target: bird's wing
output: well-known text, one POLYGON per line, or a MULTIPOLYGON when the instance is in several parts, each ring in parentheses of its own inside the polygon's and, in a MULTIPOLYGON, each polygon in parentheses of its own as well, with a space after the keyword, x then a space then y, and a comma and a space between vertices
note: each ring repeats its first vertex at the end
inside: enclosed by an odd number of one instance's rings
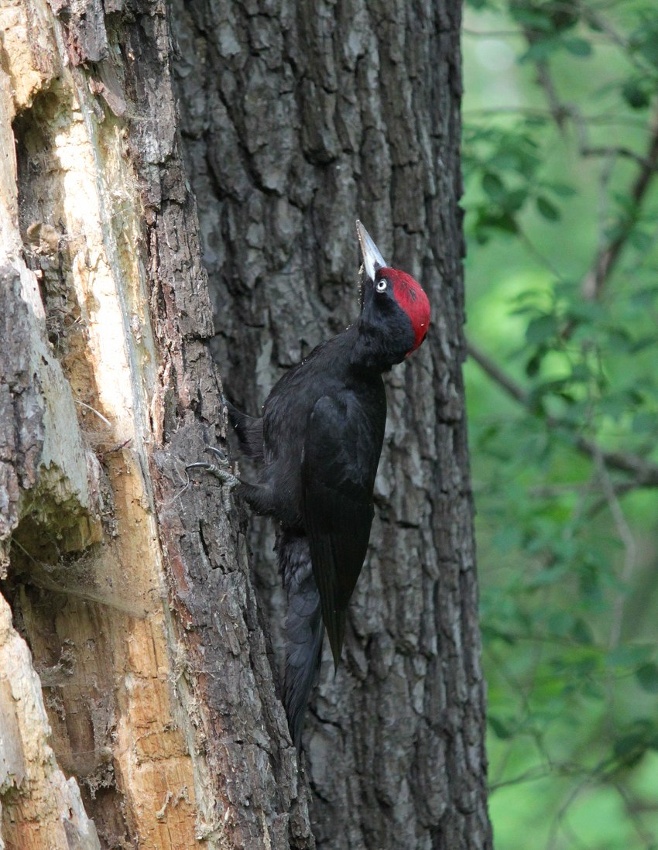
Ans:
POLYGON ((302 506, 304 525, 309 538, 314 577, 320 594, 322 615, 336 666, 339 660, 344 634, 347 607, 365 558, 373 515, 372 492, 381 446, 378 428, 372 429, 358 405, 325 395, 317 401, 310 416, 306 435, 302 465, 302 506))

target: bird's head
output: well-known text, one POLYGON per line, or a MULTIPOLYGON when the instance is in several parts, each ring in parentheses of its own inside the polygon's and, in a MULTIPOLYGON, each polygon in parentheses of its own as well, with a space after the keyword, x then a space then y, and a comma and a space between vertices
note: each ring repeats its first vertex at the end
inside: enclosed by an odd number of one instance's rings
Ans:
POLYGON ((370 348, 373 361, 381 361, 387 364, 386 368, 401 361, 419 347, 426 337, 430 321, 430 305, 425 292, 415 279, 405 272, 387 266, 378 248, 362 224, 357 220, 357 234, 363 258, 363 276, 362 309, 359 323, 365 355, 370 348))

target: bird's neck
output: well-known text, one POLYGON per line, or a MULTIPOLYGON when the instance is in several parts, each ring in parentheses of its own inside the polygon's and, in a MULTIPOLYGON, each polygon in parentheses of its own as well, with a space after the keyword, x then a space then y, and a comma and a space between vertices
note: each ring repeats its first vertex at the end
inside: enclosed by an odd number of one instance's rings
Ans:
POLYGON ((390 370, 394 364, 402 361, 403 357, 392 351, 386 335, 379 326, 369 323, 362 315, 352 327, 347 331, 352 337, 352 343, 350 355, 350 365, 358 371, 380 374, 390 370))

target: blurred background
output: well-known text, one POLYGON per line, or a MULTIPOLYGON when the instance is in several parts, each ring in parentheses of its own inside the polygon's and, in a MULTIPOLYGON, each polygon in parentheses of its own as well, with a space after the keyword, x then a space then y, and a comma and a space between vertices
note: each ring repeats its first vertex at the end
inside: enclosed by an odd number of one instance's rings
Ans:
POLYGON ((466 277, 470 357, 466 367, 473 477, 476 505, 485 671, 488 679, 491 806, 497 850, 645 850, 658 846, 658 251, 658 8, 654 1, 469 0, 464 18, 464 169, 467 246, 466 277))

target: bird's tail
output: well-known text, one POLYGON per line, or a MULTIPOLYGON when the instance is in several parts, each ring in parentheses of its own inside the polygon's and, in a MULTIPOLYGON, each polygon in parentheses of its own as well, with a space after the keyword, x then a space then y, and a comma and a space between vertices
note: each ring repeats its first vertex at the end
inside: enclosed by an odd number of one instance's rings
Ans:
POLYGON ((283 583, 287 598, 286 639, 286 656, 283 699, 292 738, 296 748, 300 751, 304 718, 308 701, 320 664, 324 628, 321 615, 320 598, 313 574, 308 538, 282 529, 278 535, 277 548, 283 583))

